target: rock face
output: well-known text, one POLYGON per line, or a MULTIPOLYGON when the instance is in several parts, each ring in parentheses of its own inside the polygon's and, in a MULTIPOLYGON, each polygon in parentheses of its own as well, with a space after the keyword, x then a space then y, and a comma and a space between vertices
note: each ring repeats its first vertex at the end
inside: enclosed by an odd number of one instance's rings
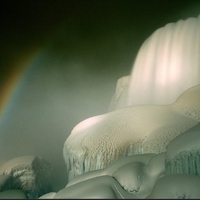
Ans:
POLYGON ((159 154, 148 154, 138 155, 122 158, 115 161, 107 167, 105 169, 92 171, 78 176, 72 181, 63 189, 58 192, 53 198, 105 198, 109 199, 112 198, 116 199, 139 198, 144 198, 149 195, 157 179, 164 175, 164 163, 165 153, 159 154))
POLYGON ((166 146, 176 137, 185 131, 199 123, 200 119, 200 85, 193 87, 183 93, 174 104, 168 105, 141 105, 122 108, 109 113, 89 118, 83 121, 74 127, 71 134, 65 142, 63 152, 69 176, 69 180, 71 180, 78 175, 90 171, 104 168, 118 158, 131 155, 149 153, 158 153, 166 151, 166 146))

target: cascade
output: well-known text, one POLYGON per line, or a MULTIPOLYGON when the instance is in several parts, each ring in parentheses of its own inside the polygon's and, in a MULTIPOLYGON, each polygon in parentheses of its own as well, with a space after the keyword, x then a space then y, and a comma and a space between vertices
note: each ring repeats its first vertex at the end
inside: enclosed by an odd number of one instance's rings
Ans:
POLYGON ((132 69, 131 77, 128 89, 124 91, 123 97, 116 102, 113 109, 120 108, 126 106, 142 104, 155 104, 160 105, 173 103, 179 95, 189 88, 200 83, 200 14, 197 18, 191 17, 185 20, 180 20, 175 23, 170 23, 163 27, 157 30, 144 42, 139 51, 132 69))

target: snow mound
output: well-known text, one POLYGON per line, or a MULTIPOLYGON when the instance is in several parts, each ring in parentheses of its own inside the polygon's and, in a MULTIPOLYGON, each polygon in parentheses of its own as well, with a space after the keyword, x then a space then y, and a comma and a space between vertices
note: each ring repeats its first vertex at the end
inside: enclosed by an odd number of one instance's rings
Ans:
POLYGON ((159 154, 150 154, 136 155, 123 158, 117 160, 104 169, 92 171, 78 176, 63 189, 58 192, 53 198, 116 198, 143 198, 150 194, 150 192, 158 178, 162 177, 164 174, 164 166, 165 153, 159 154))
POLYGON ((1 192, 0 193, 0 199, 28 199, 28 198, 25 193, 26 192, 21 191, 23 190, 16 189, 12 189, 14 190, 9 190, 1 192))
POLYGON ((199 199, 200 195, 200 189, 199 191, 200 185, 200 178, 199 176, 191 175, 184 175, 178 174, 176 175, 167 175, 159 179, 154 186, 152 191, 150 195, 146 198, 149 199, 199 199))
POLYGON ((139 162, 145 164, 145 165, 148 164, 148 163, 152 157, 153 157, 157 154, 145 154, 141 155, 137 155, 125 157, 121 158, 116 160, 105 168, 104 169, 96 170, 84 173, 75 177, 75 178, 68 183, 66 187, 68 187, 77 183, 83 181, 93 178, 100 177, 98 176, 108 175, 112 176, 114 172, 115 172, 120 168, 128 164, 133 163, 139 162))
POLYGON ((45 194, 39 197, 38 199, 51 199, 55 196, 56 192, 51 192, 46 194, 45 194))
POLYGON ((200 107, 200 84, 184 92, 173 105, 142 105, 126 107, 101 115, 92 117, 85 120, 76 125, 65 142, 63 150, 64 159, 67 166, 69 180, 72 180, 76 176, 89 171, 104 168, 118 158, 132 155, 148 153, 160 153, 166 151, 166 146, 176 137, 185 131, 194 126, 199 122, 200 112, 193 113, 195 109, 198 111, 200 107), (191 105, 190 99, 190 95, 193 100, 191 105), (187 112, 182 108, 186 108, 187 112))
POLYGON ((200 123, 198 123, 198 124, 185 132, 176 138, 168 145, 166 155, 166 174, 190 174, 199 175, 200 177, 200 143, 199 145, 200 139, 200 123))
POLYGON ((31 165, 31 164, 35 157, 35 155, 24 155, 26 156, 22 156, 15 158, 11 159, 7 161, 0 166, 0 174, 9 174, 14 167, 25 165, 31 165))

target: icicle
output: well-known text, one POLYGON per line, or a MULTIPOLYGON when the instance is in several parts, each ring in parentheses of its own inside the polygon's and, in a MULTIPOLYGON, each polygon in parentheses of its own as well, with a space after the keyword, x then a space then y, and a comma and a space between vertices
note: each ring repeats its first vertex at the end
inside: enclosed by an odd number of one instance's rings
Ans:
POLYGON ((168 174, 184 174, 199 175, 200 177, 200 151, 198 150, 194 150, 187 152, 185 151, 178 154, 177 156, 170 160, 166 160, 165 165, 165 173, 168 174))

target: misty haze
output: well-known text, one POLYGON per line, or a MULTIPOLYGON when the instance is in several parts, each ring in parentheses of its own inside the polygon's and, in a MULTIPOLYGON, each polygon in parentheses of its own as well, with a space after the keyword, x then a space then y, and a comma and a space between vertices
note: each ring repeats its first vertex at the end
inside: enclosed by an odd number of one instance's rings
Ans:
MULTIPOLYGON (((159 187, 159 183, 164 187, 170 187, 170 183, 176 179, 178 184, 187 179, 186 175, 175 178, 169 176, 174 169, 170 168, 176 161, 171 152, 180 141, 187 141, 188 133, 193 134, 198 142, 199 136, 192 132, 199 131, 199 118, 190 118, 188 112, 183 116, 179 112, 178 104, 173 103, 183 94, 183 102, 189 95, 185 91, 199 84, 199 55, 199 11, 200 5, 199 1, 182 1, 176 0, 172 2, 164 1, 126 0, 108 1, 67 1, 63 0, 53 1, 27 1, 22 0, 18 2, 3 0, 1 10, 3 14, 2 19, 2 30, 0 34, 1 45, 0 104, 1 113, 0 124, 0 132, 1 136, 0 145, 0 179, 1 185, 0 198, 9 198, 10 183, 9 174, 15 181, 12 187, 21 189, 10 195, 21 198, 38 198, 46 193, 48 198, 81 198, 84 193, 89 193, 93 190, 95 194, 85 198, 101 197, 101 191, 105 191, 105 198, 133 198, 132 194, 136 192, 139 182, 134 182, 134 192, 124 178, 143 174, 145 183, 141 188, 138 198, 157 198, 158 192, 161 197, 165 193, 159 187), (85 132, 93 132, 98 135, 103 129, 109 132, 117 115, 121 116, 121 123, 125 122, 129 112, 126 106, 133 106, 134 118, 134 123, 138 125, 138 132, 150 129, 150 120, 154 121, 151 114, 145 120, 143 130, 139 117, 144 118, 141 112, 152 113, 152 116, 159 120, 159 116, 164 115, 177 125, 176 129, 187 136, 177 134, 177 141, 170 139, 169 150, 165 149, 167 157, 161 151, 141 152, 135 158, 133 149, 119 150, 119 154, 111 154, 111 149, 106 153, 113 159, 100 162, 93 160, 95 166, 102 166, 96 168, 88 161, 88 169, 85 164, 85 171, 80 163, 88 159, 84 156, 80 158, 71 152, 75 152, 79 142, 87 147, 90 143, 82 143, 83 134, 89 135, 87 141, 92 141, 91 145, 99 145, 94 137, 85 132), (159 78, 166 66, 171 68, 176 59, 181 61, 175 78, 178 82, 171 85, 172 80, 166 78, 165 82, 168 88, 162 87, 159 78), (170 23, 177 23, 177 30, 175 27, 173 41, 168 38, 168 32, 159 33, 148 42, 144 42, 152 36, 155 31, 170 23), (180 42, 191 41, 180 47, 184 49, 183 54, 173 58, 171 51, 174 56, 177 45, 170 49, 170 44, 176 42, 182 29, 185 33, 180 42), (197 22, 190 21, 181 29, 179 20, 186 20, 193 17, 197 22), (162 105, 165 110, 156 111, 158 115, 147 106, 153 106, 162 105), (27 184, 35 187, 32 193, 25 187, 21 187, 27 184), (44 183, 35 175, 39 172, 44 175, 44 183), (86 131, 82 133, 81 124, 88 122, 86 131), (77 164, 77 173, 73 170, 72 157, 77 164), (164 172, 164 159, 168 159, 167 172, 164 172), (165 41, 165 57, 161 50, 163 46, 161 41, 165 41), (115 185, 121 195, 110 192, 115 190, 115 185), (159 43, 158 49, 152 47, 152 43, 159 43), (124 173, 133 167, 132 175, 124 173), (188 67, 184 63, 189 63, 193 67, 193 71, 188 67), (145 51, 149 51, 149 61, 146 57, 145 51), (73 134, 81 134, 77 138, 73 139, 73 134), (153 190, 151 194, 146 193, 146 189, 153 190), (99 193, 95 191, 93 187, 99 187, 99 193), (190 29, 193 34, 187 33, 185 29, 190 29), (96 185, 92 182, 90 178, 95 178, 96 185), (126 162, 126 156, 131 156, 130 160, 126 162), (158 77, 152 77, 156 70, 158 77), (135 104, 141 106, 141 110, 136 108, 135 104), (78 187, 83 188, 77 195, 78 187), (163 173, 168 173, 169 177, 165 177, 163 173), (159 40, 159 34, 164 34, 159 40), (95 121, 99 115, 101 119, 95 121), (156 59, 151 61, 150 56, 156 59), (114 173, 114 168, 119 170, 114 173), (151 170, 155 167, 157 171, 151 170), (181 75, 178 79, 177 74, 181 75)), ((192 172, 193 177, 188 180, 199 185, 199 163, 197 169, 192 172)), ((156 129, 162 124, 167 127, 171 126, 161 120, 160 124, 152 127, 156 129)), ((191 190, 192 195, 200 197, 198 192, 191 190)), ((178 191, 187 191, 183 184, 178 191)), ((97 148, 92 149, 86 154, 95 153, 97 148)), ((150 138, 145 147, 149 148, 148 144, 154 139, 150 138)), ((198 98, 199 87, 194 96, 198 98)), ((99 147, 97 154, 104 151, 99 147)), ((174 25, 170 26, 168 31, 172 30, 174 25)), ((119 126, 112 129, 121 130, 119 126)), ((191 146, 195 143, 191 138, 191 146)), ((177 159, 181 159, 186 155, 182 155, 177 159)))

